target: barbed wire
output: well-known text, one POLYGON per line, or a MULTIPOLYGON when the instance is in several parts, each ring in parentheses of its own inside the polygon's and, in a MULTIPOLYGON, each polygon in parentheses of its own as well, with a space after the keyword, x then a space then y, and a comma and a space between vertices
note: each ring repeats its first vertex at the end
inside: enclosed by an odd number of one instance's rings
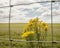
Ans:
POLYGON ((0 8, 12 7, 15 6, 25 5, 29 5, 39 3, 45 3, 56 2, 60 2, 58 1, 40 1, 36 2, 26 3, 15 4, 13 5, 11 4, 7 6, 1 6, 0 8))
POLYGON ((0 40, 10 41, 11 40, 11 41, 22 42, 41 42, 52 43, 53 42, 60 43, 60 41, 28 41, 19 39, 10 39, 10 40, 7 38, 0 38, 0 40))

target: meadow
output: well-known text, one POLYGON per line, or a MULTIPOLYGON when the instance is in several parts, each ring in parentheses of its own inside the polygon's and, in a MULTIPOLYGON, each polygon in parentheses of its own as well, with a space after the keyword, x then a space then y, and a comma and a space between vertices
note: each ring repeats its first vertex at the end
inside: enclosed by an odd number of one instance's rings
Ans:
MULTIPOLYGON (((9 24, 5 23, 0 23, 0 43, 0 48, 10 48, 10 41, 7 39, 9 39, 9 24), (4 39, 2 40, 1 41, 2 38, 4 39), (6 39, 8 40, 3 40, 6 39)), ((26 23, 11 23, 10 25, 10 29, 11 39, 22 40, 21 35, 23 31, 24 26, 25 28, 26 23)), ((60 24, 59 23, 55 23, 54 25, 53 23, 53 40, 56 41, 60 41, 60 24)), ((27 42, 22 42, 12 41, 12 48, 26 48, 26 43, 29 43, 27 42)), ((52 41, 52 35, 51 28, 51 24, 48 24, 49 28, 47 34, 47 36, 46 39, 47 37, 46 41, 52 41)), ((52 44, 51 42, 47 42, 46 44, 45 42, 46 46, 44 47, 48 48, 52 48, 52 44)), ((57 43, 58 42, 54 43, 53 44, 54 47, 53 48, 60 48, 60 43, 59 42, 57 43)), ((44 48, 43 46, 42 48, 44 48)), ((36 44, 36 43, 35 42, 35 44, 36 44)), ((35 48, 36 48, 36 47, 35 46, 35 48)))

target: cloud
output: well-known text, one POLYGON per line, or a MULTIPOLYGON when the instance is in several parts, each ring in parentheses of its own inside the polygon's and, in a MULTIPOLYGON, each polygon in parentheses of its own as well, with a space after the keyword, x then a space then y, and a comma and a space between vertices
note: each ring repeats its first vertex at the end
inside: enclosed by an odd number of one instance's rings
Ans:
POLYGON ((8 6, 9 4, 9 0, 0 0, 0 7, 4 6, 8 6))
MULTIPOLYGON (((16 6, 12 7, 11 14, 11 19, 10 17, 11 21, 10 19, 11 23, 25 23, 29 21, 29 19, 33 18, 38 17, 43 21, 50 23, 51 21, 51 3, 38 3, 34 4, 28 5, 23 6, 25 5, 16 6)), ((52 11, 53 17, 53 22, 56 23, 60 23, 59 18, 60 20, 60 12, 59 14, 60 10, 60 6, 59 5, 60 3, 55 3, 57 2, 53 3, 53 11, 52 9, 53 13, 52 11)), ((9 7, 7 8, 1 8, 0 11, 0 23, 7 23, 9 20, 9 7)), ((15 4, 26 3, 27 2, 28 3, 42 1, 40 0, 12 0, 11 4, 15 4)), ((9 4, 9 0, 5 0, 3 1, 1 0, 0 6, 5 6, 9 5, 8 2, 9 4)), ((43 0, 45 1, 47 0, 43 0)))
POLYGON ((47 1, 52 1, 50 0, 12 0, 12 4, 18 4, 25 3, 28 2, 26 3, 36 2, 47 1))

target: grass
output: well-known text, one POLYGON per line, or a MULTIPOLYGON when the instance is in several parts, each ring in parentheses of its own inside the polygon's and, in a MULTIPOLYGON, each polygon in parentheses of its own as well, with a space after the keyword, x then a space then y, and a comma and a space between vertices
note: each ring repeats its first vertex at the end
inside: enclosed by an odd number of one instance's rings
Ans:
MULTIPOLYGON (((23 31, 23 29, 26 24, 22 23, 11 23, 10 26, 11 38, 13 39, 17 39, 21 40, 21 37, 20 36, 23 31)), ((6 23, 2 24, 4 23, 0 23, 0 38, 9 38, 9 24, 6 23)), ((53 39, 55 40, 53 41, 60 41, 60 24, 53 24, 53 34, 54 32, 53 36, 54 35, 53 39)), ((18 42, 14 41, 16 42, 13 41, 12 44, 12 48, 25 48, 26 44, 26 42, 18 42)), ((10 41, 8 41, 0 40, 0 48, 10 48, 10 41)), ((47 33, 47 41, 51 41, 52 40, 52 36, 51 32, 52 34, 51 29, 51 24, 47 24, 49 25, 49 29, 47 33)), ((60 43, 54 43, 54 48, 60 48, 60 43)), ((52 48, 52 44, 50 43, 46 43, 46 48, 52 48)), ((35 48, 36 48, 36 47, 35 46, 35 48)))

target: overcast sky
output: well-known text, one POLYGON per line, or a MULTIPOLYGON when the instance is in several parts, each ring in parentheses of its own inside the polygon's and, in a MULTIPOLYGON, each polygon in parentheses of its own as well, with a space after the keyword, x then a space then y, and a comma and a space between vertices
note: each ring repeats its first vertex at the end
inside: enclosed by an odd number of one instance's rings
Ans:
MULTIPOLYGON (((49 2, 45 2, 47 3, 37 3, 29 5, 25 5, 13 6, 11 10, 11 14, 10 21, 12 23, 26 23, 27 22, 32 18, 38 17, 40 20, 50 23, 51 21, 51 3, 49 2)), ((53 10, 52 11, 54 12, 52 13, 53 15, 53 22, 56 23, 60 23, 60 3, 59 2, 55 2, 54 4, 53 2, 53 8, 52 6, 53 10)), ((8 23, 9 21, 9 7, 5 8, 0 8, 0 23, 8 23)), ((13 5, 25 3, 29 3, 34 2, 43 1, 41 0, 12 0, 11 3, 13 5)), ((5 6, 9 6, 9 0, 0 0, 0 7, 5 6)), ((42 0, 44 1, 46 1, 46 0, 42 0)), ((48 0, 49 1, 51 0, 48 0)))

